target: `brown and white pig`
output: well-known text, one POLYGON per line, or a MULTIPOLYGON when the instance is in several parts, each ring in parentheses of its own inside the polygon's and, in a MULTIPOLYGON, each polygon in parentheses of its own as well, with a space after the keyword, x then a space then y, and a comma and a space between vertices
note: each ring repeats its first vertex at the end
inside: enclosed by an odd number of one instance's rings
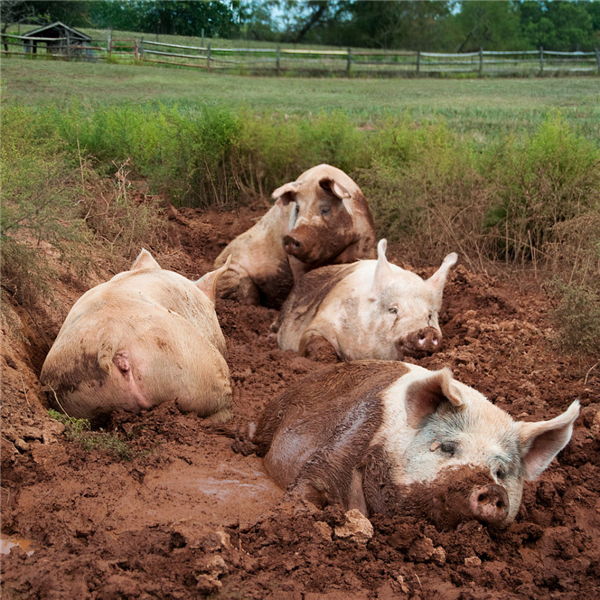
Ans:
POLYGON ((377 359, 390 360, 402 360, 405 355, 420 356, 440 350, 442 335, 438 321, 444 287, 449 269, 458 261, 456 253, 449 254, 435 274, 425 281, 416 274, 389 263, 386 257, 387 242, 384 238, 378 243, 378 260, 364 260, 349 265, 324 267, 307 273, 296 284, 283 306, 277 321, 273 326, 281 349, 299 352, 303 356, 311 356, 322 349, 324 344, 330 345, 339 359, 346 360, 377 359))
POLYGON ((440 528, 451 528, 463 521, 476 519, 496 527, 505 527, 515 518, 520 505, 524 481, 535 479, 570 440, 574 423, 579 413, 579 401, 574 401, 566 412, 549 421, 517 422, 475 390, 455 380, 447 368, 432 372, 415 365, 389 361, 357 361, 328 366, 298 382, 266 405, 257 427, 247 439, 234 442, 234 451, 263 456, 266 469, 279 486, 322 507, 329 504, 340 504, 345 510, 358 509, 367 517, 373 514, 413 516, 430 519, 440 528))
POLYGON ((229 264, 207 274, 195 283, 174 272, 162 269, 148 251, 142 250, 129 271, 123 272, 86 292, 71 309, 43 365, 40 381, 49 389, 49 398, 56 408, 75 418, 85 418, 95 425, 101 424, 113 410, 139 411, 150 408, 168 400, 176 400, 180 409, 204 416, 214 415, 216 420, 225 421, 232 416, 232 396, 225 342, 214 308, 215 287, 219 277, 229 268, 229 264))
POLYGON ((272 196, 277 202, 258 223, 232 241, 215 260, 215 268, 222 266, 230 255, 233 260, 234 270, 230 270, 219 282, 218 292, 220 296, 236 298, 243 303, 279 308, 291 290, 295 279, 310 270, 323 265, 349 263, 358 259, 374 257, 376 240, 373 221, 366 199, 357 184, 341 170, 323 163, 306 171, 294 182, 287 183, 273 192, 272 196))

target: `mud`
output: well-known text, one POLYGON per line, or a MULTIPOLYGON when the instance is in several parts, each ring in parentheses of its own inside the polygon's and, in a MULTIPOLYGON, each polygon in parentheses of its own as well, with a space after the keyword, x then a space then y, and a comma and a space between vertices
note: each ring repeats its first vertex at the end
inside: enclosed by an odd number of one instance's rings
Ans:
MULTIPOLYGON (((47 416, 47 401, 38 379, 44 357, 72 303, 88 288, 103 279, 81 282, 60 264, 54 301, 42 299, 34 310, 13 304, 2 312, 2 447, 2 549, 9 538, 15 542, 2 557, 2 592, 5 598, 262 598, 293 600, 428 598, 468 599, 565 598, 598 597, 600 574, 600 368, 592 362, 558 353, 551 344, 553 333, 546 316, 551 304, 533 282, 473 273, 459 265, 449 276, 441 318, 444 346, 435 356, 408 360, 429 368, 451 367, 456 378, 486 394, 491 401, 523 421, 554 418, 578 397, 583 407, 570 444, 539 480, 526 485, 522 506, 514 524, 498 533, 472 520, 450 530, 438 530, 426 518, 373 516, 373 535, 338 537, 347 523, 342 510, 333 506, 322 509, 289 498, 267 477, 259 457, 235 455, 230 448, 235 429, 247 426, 273 396, 305 375, 321 369, 323 364, 278 349, 270 327, 278 312, 221 300, 216 307, 227 342, 234 393, 235 418, 224 427, 181 412, 168 404, 138 415, 115 413, 107 429, 128 447, 126 456, 99 449, 87 450, 77 441, 66 439, 63 426, 47 416)), ((231 212, 170 211, 168 245, 160 252, 153 248, 158 263, 195 279, 206 272, 224 246, 265 211, 257 205, 231 212)), ((389 258, 407 267, 406 255, 392 245, 389 258)), ((105 280, 111 276, 110 265, 105 265, 105 280)))

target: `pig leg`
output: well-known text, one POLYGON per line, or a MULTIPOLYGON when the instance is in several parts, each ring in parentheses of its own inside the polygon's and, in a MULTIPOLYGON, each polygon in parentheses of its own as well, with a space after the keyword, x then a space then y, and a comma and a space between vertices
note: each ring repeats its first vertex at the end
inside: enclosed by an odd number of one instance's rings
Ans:
POLYGON ((335 363, 339 360, 335 349, 330 342, 321 336, 316 334, 310 334, 310 332, 305 332, 300 341, 299 348, 299 354, 316 362, 331 363, 335 363))
POLYGON ((217 296, 224 298, 232 298, 238 300, 240 303, 250 305, 260 305, 260 295, 258 289, 245 269, 239 265, 234 264, 232 269, 225 272, 218 281, 217 288, 217 296))

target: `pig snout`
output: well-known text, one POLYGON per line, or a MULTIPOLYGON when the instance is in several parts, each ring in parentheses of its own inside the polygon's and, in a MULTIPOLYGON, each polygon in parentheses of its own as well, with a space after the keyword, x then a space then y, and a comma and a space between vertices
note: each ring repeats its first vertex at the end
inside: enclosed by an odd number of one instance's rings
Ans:
POLYGON ((304 246, 300 240, 290 235, 285 235, 283 240, 285 251, 289 254, 293 256, 298 257, 302 254, 304 250, 304 246))
POLYGON ((415 353, 423 353, 430 354, 439 350, 441 346, 442 335, 434 328, 430 326, 409 334, 402 344, 407 351, 415 353))
POLYGON ((506 491, 500 485, 493 484, 483 486, 475 487, 472 491, 469 498, 469 507, 472 514, 479 520, 494 526, 500 526, 505 522, 508 516, 509 506, 509 499, 506 491))

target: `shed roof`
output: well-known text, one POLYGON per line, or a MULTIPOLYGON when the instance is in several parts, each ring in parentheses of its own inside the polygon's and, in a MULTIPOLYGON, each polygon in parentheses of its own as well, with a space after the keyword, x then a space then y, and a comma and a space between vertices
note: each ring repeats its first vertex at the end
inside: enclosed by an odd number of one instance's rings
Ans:
POLYGON ((91 37, 75 29, 70 27, 59 21, 53 23, 25 33, 22 37, 66 37, 67 33, 68 33, 70 37, 75 37, 87 41, 92 41, 91 37))

